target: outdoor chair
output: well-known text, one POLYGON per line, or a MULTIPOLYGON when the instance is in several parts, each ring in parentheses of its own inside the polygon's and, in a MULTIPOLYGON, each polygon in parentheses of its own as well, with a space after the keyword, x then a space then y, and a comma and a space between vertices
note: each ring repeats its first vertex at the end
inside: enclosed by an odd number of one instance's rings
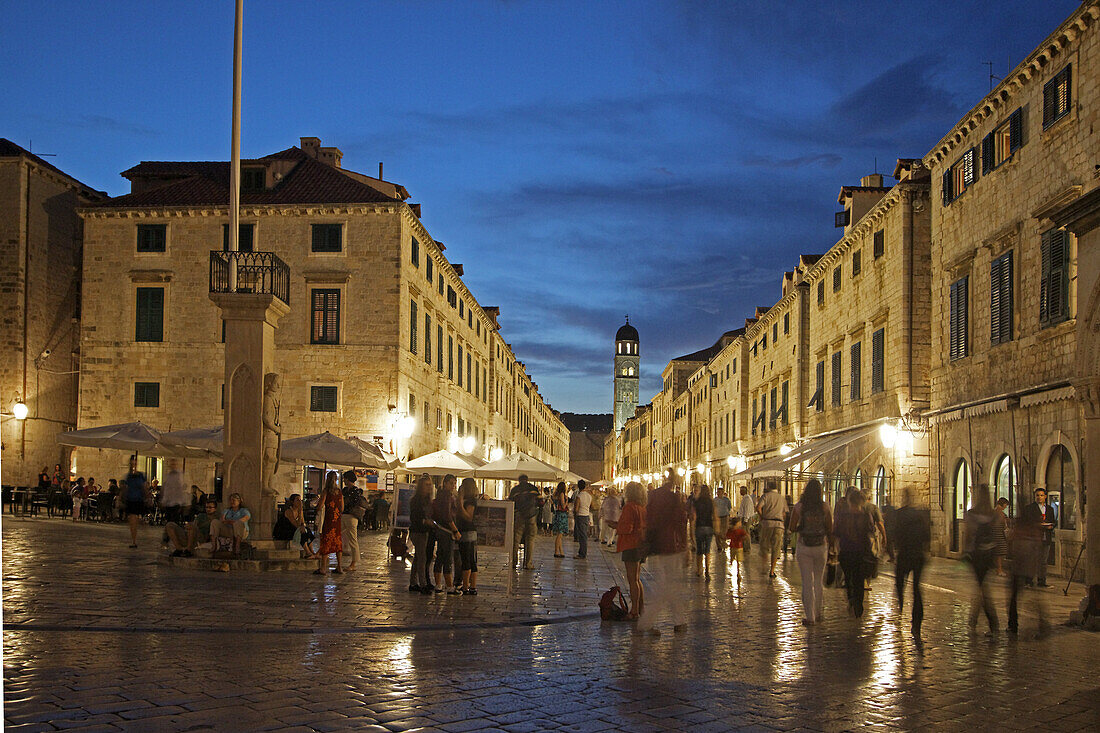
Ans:
POLYGON ((40 509, 45 509, 49 513, 49 496, 47 492, 35 491, 32 495, 30 502, 30 512, 32 516, 38 516, 40 509))

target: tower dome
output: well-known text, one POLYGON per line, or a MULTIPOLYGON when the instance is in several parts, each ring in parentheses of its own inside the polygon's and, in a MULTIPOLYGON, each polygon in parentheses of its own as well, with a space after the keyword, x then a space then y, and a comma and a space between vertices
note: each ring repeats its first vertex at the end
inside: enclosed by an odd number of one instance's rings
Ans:
POLYGON ((637 330, 627 322, 619 328, 614 339, 617 341, 626 341, 639 342, 639 335, 637 330))

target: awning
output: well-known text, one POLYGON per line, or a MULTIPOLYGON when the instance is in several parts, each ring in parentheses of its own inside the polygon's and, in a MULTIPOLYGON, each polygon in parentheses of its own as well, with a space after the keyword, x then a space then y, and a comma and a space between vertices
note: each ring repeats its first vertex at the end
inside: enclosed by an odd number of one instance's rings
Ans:
POLYGON ((777 456, 751 466, 731 477, 733 479, 744 479, 765 476, 781 476, 786 471, 799 464, 810 463, 828 453, 851 443, 879 430, 881 424, 874 424, 839 434, 813 440, 796 447, 790 454, 777 456))

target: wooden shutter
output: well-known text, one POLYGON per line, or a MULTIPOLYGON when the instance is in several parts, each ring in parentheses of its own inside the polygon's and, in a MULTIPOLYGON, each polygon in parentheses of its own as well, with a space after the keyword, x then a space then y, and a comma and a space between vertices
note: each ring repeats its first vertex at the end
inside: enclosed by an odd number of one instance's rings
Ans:
POLYGON ((413 299, 410 302, 410 317, 409 321, 410 329, 410 338, 409 349, 411 353, 415 355, 418 349, 418 320, 419 320, 417 303, 413 299))
POLYGON ((135 341, 154 342, 163 342, 163 302, 164 292, 163 288, 149 287, 139 287, 136 292, 136 308, 135 341))
POLYGON ((950 294, 949 356, 952 361, 968 356, 968 277, 964 277, 952 284, 950 294))
POLYGON ((312 315, 311 326, 311 343, 320 344, 339 344, 340 300, 340 291, 336 289, 312 289, 311 308, 312 315))
POLYGON ((1013 303, 1012 253, 1008 252, 994 260, 991 265, 991 322, 990 327, 992 344, 998 344, 1010 341, 1012 337, 1013 303))
POLYGON ((1060 322, 1068 317, 1068 237, 1064 230, 1052 229, 1042 234, 1041 247, 1042 266, 1040 296, 1040 326, 1047 326, 1060 322))
POLYGON ((839 406, 842 402, 842 397, 841 393, 842 383, 841 371, 842 363, 842 354, 838 351, 832 355, 832 405, 839 406))
POLYGON ((855 342, 850 347, 850 370, 851 374, 850 397, 853 401, 860 399, 861 395, 861 342, 855 342))
POLYGON ((950 204, 953 199, 952 190, 952 178, 951 169, 949 166, 942 176, 942 195, 943 205, 946 206, 950 204))
POLYGON ((972 147, 964 155, 962 160, 963 164, 963 180, 964 188, 971 186, 976 180, 978 174, 977 169, 977 149, 972 147))
POLYGON ((1022 138, 1023 130, 1023 108, 1017 108, 1012 114, 1009 119, 1010 155, 1014 153, 1022 147, 1023 142, 1022 138))
POLYGON ((786 425, 789 421, 788 411, 789 391, 789 381, 784 381, 781 386, 782 402, 779 413, 781 424, 786 425))
POLYGON ((770 415, 770 429, 774 430, 776 428, 779 414, 778 395, 778 388, 773 386, 770 391, 772 408, 770 415))
POLYGON ((872 394, 878 393, 884 391, 884 329, 880 328, 872 334, 872 394))
POLYGON ((982 173, 984 175, 992 171, 995 166, 995 154, 994 133, 990 133, 983 138, 981 145, 982 173))
MULTIPOLYGON (((425 312, 424 335, 424 359, 425 363, 431 365, 432 361, 432 355, 431 351, 432 347, 432 323, 430 313, 425 312)), ((427 415, 427 410, 424 414, 427 415)))

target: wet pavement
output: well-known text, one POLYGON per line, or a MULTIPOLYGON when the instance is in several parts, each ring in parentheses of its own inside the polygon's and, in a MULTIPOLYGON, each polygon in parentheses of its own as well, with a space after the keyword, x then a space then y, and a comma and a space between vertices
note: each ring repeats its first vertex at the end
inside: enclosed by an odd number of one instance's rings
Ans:
POLYGON ((386 557, 384 534, 364 533, 357 572, 323 578, 307 573, 219 573, 171 568, 157 561, 160 529, 144 527, 139 550, 129 550, 124 526, 3 518, 4 730, 328 730, 561 731, 947 729, 1099 730, 1100 724, 1100 635, 1059 626, 1084 590, 1076 584, 1065 598, 1059 586, 1031 594, 1045 600, 1052 631, 1035 639, 1036 618, 1025 608, 1019 639, 969 630, 969 584, 965 566, 937 559, 926 575, 924 643, 916 644, 892 600, 892 577, 877 578, 864 619, 847 618, 842 590, 827 590, 825 622, 802 627, 797 564, 788 558, 777 580, 769 584, 754 556, 739 587, 721 562, 710 582, 686 575, 683 591, 692 598, 691 620, 683 634, 636 635, 631 624, 600 622, 595 606, 601 592, 622 579, 618 557, 591 543, 588 559, 553 558, 551 538, 540 538, 534 571, 509 573, 499 553, 482 552, 478 597, 408 594, 408 569, 386 557))

